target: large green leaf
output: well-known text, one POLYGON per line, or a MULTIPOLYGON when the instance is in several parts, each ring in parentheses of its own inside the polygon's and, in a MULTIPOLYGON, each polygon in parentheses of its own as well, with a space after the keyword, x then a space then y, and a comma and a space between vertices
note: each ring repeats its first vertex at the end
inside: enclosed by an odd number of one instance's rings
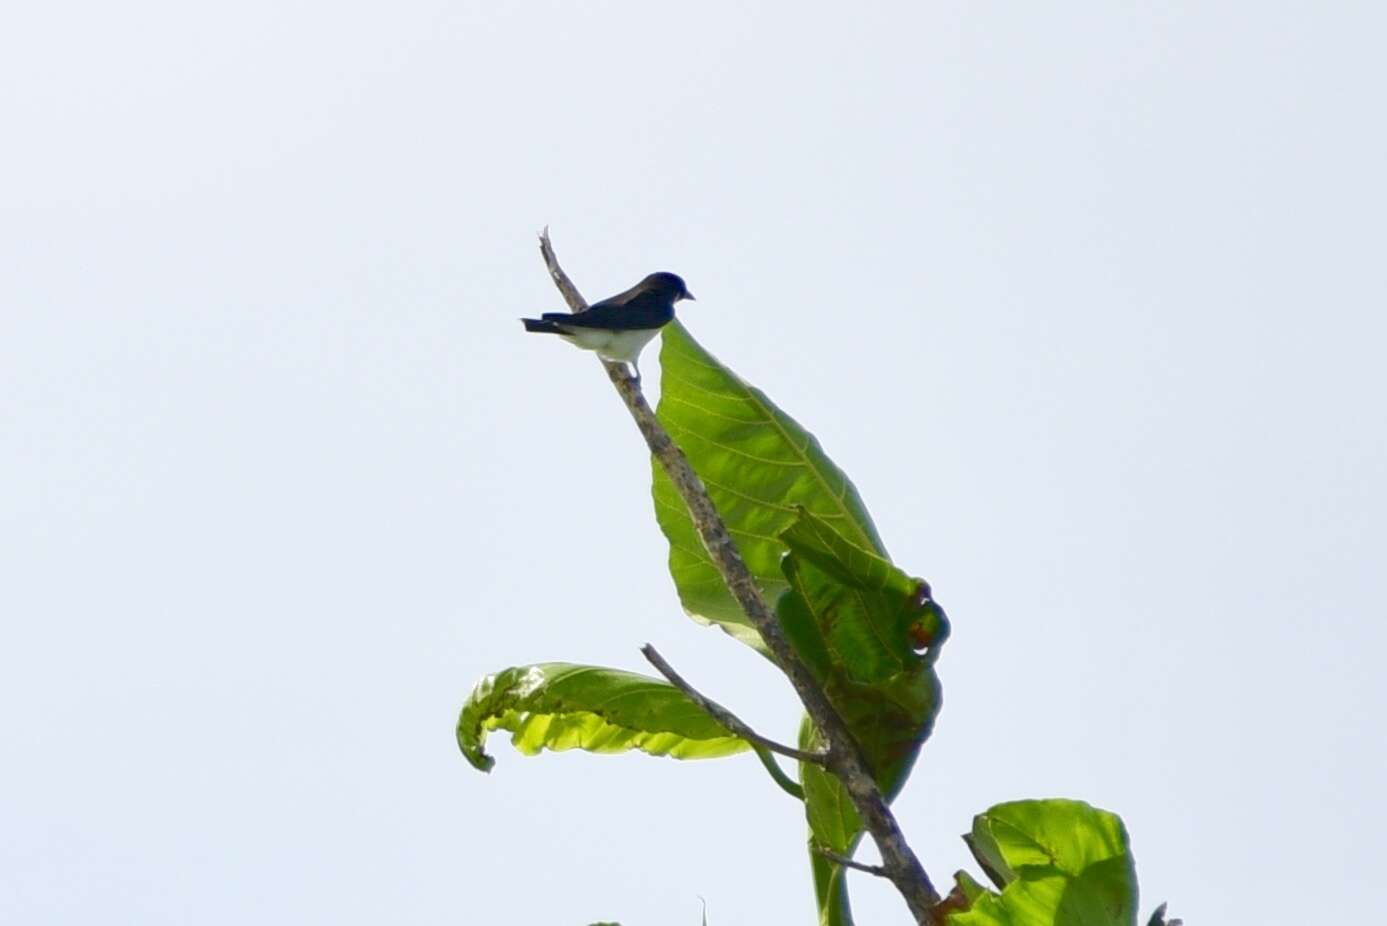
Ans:
MULTIPOLYGON (((861 547, 884 556, 884 548, 858 493, 842 471, 825 455, 816 439, 760 392, 720 363, 675 322, 663 329, 661 395, 657 415, 698 473, 768 602, 774 603, 787 586, 779 562, 788 548, 779 536, 796 518, 796 506, 803 506, 861 547)), ((763 643, 729 593, 705 551, 679 495, 663 471, 655 463, 653 491, 657 519, 670 544, 669 567, 685 610, 698 620, 719 625, 736 638, 764 652, 763 643)))
POLYGON ((1135 926, 1139 891, 1126 830, 1118 816, 1071 800, 1034 800, 1000 804, 975 817, 973 831, 964 838, 986 872, 1002 890, 1000 894, 991 891, 973 892, 970 910, 948 916, 950 926, 1135 926))
POLYGON ((511 732, 513 745, 521 752, 530 756, 546 749, 558 751, 576 748, 601 754, 636 750, 683 759, 722 757, 751 749, 749 744, 728 732, 682 693, 666 682, 619 670, 562 663, 547 663, 509 668, 481 680, 463 706, 457 726, 457 740, 467 760, 480 771, 489 771, 495 760, 483 751, 488 732, 501 729, 511 732))
MULTIPOLYGON (((939 682, 932 667, 938 644, 947 636, 947 619, 930 597, 927 584, 909 576, 872 551, 854 545, 821 520, 803 509, 781 535, 789 551, 781 564, 788 588, 778 602, 777 616, 793 644, 855 736, 888 799, 897 794, 933 724, 940 702, 939 682), (928 643, 925 653, 915 649, 928 643)), ((814 841, 841 854, 851 854, 862 834, 862 823, 839 780, 815 765, 800 765, 808 820, 814 841)), ((841 867, 818 857, 811 859, 821 924, 851 923, 841 867)), ((806 717, 798 738, 803 749, 822 749, 821 736, 806 717)))
MULTIPOLYGON (((807 510, 799 509, 796 520, 780 534, 789 551, 781 564, 788 588, 778 602, 777 615, 788 637, 855 737, 888 800, 898 792, 933 725, 940 703, 940 685, 932 666, 938 645, 947 635, 947 621, 922 580, 912 578, 874 552, 855 545, 807 510), (923 641, 931 645, 922 652, 916 650, 923 641)), ((862 832, 861 822, 838 780, 817 767, 801 765, 810 828, 821 844, 839 853, 850 852, 862 832)), ((800 742, 806 749, 820 746, 818 732, 806 723, 801 728, 800 742)))

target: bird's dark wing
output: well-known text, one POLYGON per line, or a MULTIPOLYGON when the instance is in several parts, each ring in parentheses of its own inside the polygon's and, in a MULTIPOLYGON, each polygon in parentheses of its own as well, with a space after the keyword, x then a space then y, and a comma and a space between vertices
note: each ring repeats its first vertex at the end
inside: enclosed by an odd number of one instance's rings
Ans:
POLYGON ((589 311, 604 307, 625 305, 646 290, 644 288, 645 281, 644 280, 629 289, 590 305, 589 311))
POLYGON ((544 313, 541 319, 568 327, 596 328, 610 330, 642 330, 660 328, 672 320, 674 314, 672 302, 656 293, 644 293, 618 305, 599 303, 580 313, 544 313))

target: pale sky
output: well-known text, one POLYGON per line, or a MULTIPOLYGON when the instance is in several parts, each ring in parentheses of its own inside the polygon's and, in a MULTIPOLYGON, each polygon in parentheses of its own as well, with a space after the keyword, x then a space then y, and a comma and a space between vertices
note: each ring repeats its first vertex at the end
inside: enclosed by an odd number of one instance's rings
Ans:
MULTIPOLYGON (((704 897, 711 926, 814 921, 801 813, 749 756, 700 763, 570 753, 523 758, 496 736, 492 775, 474 773, 452 740, 457 709, 479 676, 510 665, 558 659, 646 670, 636 648, 653 641, 686 677, 772 735, 791 738, 799 713, 788 687, 760 657, 680 613, 652 510, 645 448, 595 361, 554 340, 525 336, 516 316, 561 307, 536 253, 535 234, 547 222, 565 266, 592 300, 660 269, 681 273, 699 298, 680 313, 699 341, 802 421, 854 480, 898 565, 929 578, 955 629, 939 663, 945 708, 896 810, 936 882, 972 864, 958 835, 989 804, 1024 797, 1077 797, 1122 814, 1132 835, 1145 914, 1162 899, 1189 924, 1355 922, 1377 910, 1382 854, 1387 433, 1383 8, 1335 3, 812 4, 163 2, 16 6, 0 38, 0 542, 0 922, 21 924, 698 923, 704 897)), ((855 875, 852 892, 860 924, 909 922, 893 889, 855 875)))

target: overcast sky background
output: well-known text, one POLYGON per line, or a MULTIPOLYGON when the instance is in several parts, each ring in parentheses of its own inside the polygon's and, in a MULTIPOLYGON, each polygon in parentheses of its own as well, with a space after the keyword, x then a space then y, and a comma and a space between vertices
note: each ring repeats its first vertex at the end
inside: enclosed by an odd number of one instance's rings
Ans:
MULTIPOLYGON (((16 6, 0 32, 0 777, 0 920, 9 923, 679 923, 744 924, 813 922, 802 816, 749 756, 703 763, 570 753, 525 759, 496 737, 493 774, 474 773, 452 741, 456 711, 479 676, 509 665, 557 659, 643 669, 637 646, 653 640, 686 676, 770 733, 790 738, 799 714, 789 689, 758 656, 683 617, 665 567, 642 442, 594 360, 556 341, 524 336, 516 316, 561 306, 534 248, 546 222, 569 272, 594 300, 661 268, 682 273, 699 299, 682 313, 696 338, 803 422, 856 482, 898 564, 931 580, 955 627, 939 666, 946 705, 897 811, 936 881, 972 864, 958 835, 990 803, 1030 796, 1074 796, 1121 813, 1133 837, 1145 914, 1162 899, 1190 924, 1354 921, 1380 907, 1387 695, 1382 669, 1387 503, 1384 14, 1372 3, 884 4, 853 9, 797 4, 163 2, 16 6)), ((864 876, 852 880, 859 923, 907 923, 896 893, 864 876)))

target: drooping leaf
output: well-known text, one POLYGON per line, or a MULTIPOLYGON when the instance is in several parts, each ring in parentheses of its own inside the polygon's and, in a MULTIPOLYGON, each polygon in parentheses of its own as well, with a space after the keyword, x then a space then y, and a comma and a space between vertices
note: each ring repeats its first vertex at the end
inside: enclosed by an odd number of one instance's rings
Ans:
MULTIPOLYGON (((779 561, 787 549, 779 534, 796 518, 796 506, 803 506, 861 547, 883 556, 885 551, 855 487, 823 451, 816 439, 760 392, 721 364, 676 321, 663 329, 661 395, 657 415, 698 473, 768 602, 773 604, 786 586, 779 561)), ((669 567, 685 610, 699 621, 716 624, 741 641, 764 652, 763 643, 729 593, 703 547, 678 492, 656 463, 653 490, 657 519, 670 544, 669 567)))
MULTIPOLYGON (((826 523, 803 509, 781 535, 789 550, 781 565, 788 587, 778 602, 777 617, 793 645, 857 740, 889 801, 899 791, 930 731, 940 703, 939 682, 932 668, 938 645, 947 637, 947 618, 929 596, 928 584, 909 576, 872 551, 854 545, 826 523), (920 639, 927 638, 934 648, 918 653, 920 639)), ((850 855, 862 836, 863 826, 839 779, 815 765, 800 764, 807 816, 814 841, 837 853, 850 855)), ((852 922, 842 884, 844 874, 839 865, 818 857, 812 861, 821 922, 852 922)), ((819 750, 823 745, 819 732, 806 717, 800 732, 800 748, 819 750)))
POLYGON ((457 726, 458 743, 468 761, 480 771, 489 771, 495 760, 483 750, 488 733, 500 729, 512 732, 512 742, 522 754, 533 755, 544 749, 559 751, 576 748, 601 754, 636 750, 683 759, 723 757, 750 749, 750 745, 727 731, 677 689, 665 682, 621 670, 561 663, 547 663, 510 668, 481 679, 463 706, 457 726))
POLYGON ((956 926, 1135 926, 1138 894, 1134 865, 1125 828, 1117 816, 1084 803, 1066 800, 1036 800, 999 804, 974 819, 974 828, 965 840, 993 879, 1005 883, 1001 893, 986 890, 972 896, 969 911, 950 914, 946 922, 956 926))
MULTIPOLYGON (((811 513, 800 509, 797 519, 780 534, 789 550, 781 566, 789 588, 778 603, 777 615, 785 632, 853 734, 889 800, 898 792, 932 726, 940 704, 940 686, 932 667, 935 650, 917 653, 911 629, 924 622, 936 627, 936 643, 947 635, 947 622, 922 581, 910 577, 874 552, 855 546, 811 513)), ((823 845, 843 854, 851 850, 863 827, 839 781, 815 766, 801 766, 810 828, 823 845)), ((818 746, 818 733, 808 724, 801 729, 801 745, 818 746)))

